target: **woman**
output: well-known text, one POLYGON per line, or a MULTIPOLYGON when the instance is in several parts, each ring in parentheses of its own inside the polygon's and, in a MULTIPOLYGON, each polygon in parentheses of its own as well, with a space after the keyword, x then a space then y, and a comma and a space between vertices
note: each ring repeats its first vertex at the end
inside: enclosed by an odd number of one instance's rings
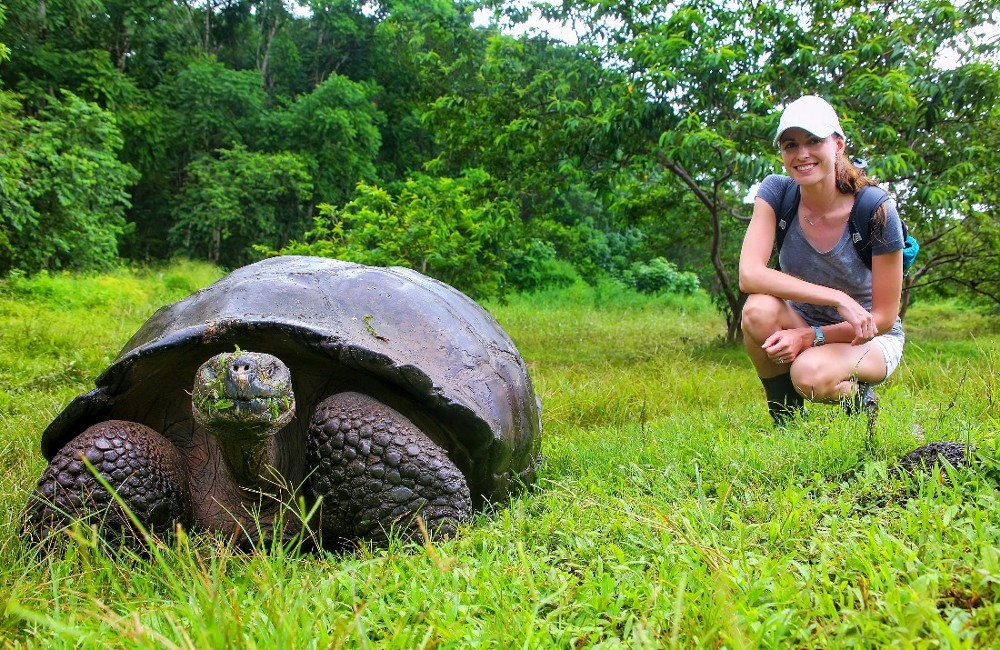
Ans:
POLYGON ((903 236, 901 223, 892 201, 884 203, 874 215, 871 270, 862 260, 849 237, 847 222, 858 191, 866 185, 876 185, 845 156, 845 135, 835 111, 823 98, 809 95, 792 102, 782 114, 775 139, 787 176, 770 175, 761 183, 741 252, 739 273, 741 290, 749 294, 741 318, 746 350, 765 388, 769 412, 776 425, 782 425, 802 410, 804 398, 817 402, 842 403, 849 412, 866 411, 871 426, 877 413, 877 399, 870 386, 884 381, 900 363, 904 340, 899 315, 903 270, 903 236), (790 221, 779 258, 780 271, 767 266, 775 244, 777 215, 785 189, 793 190, 796 183, 802 193, 796 214, 790 221))

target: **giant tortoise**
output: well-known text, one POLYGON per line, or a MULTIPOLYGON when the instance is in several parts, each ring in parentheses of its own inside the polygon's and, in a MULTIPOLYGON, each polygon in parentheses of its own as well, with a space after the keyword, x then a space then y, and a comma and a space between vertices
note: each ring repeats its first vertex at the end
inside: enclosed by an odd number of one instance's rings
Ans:
POLYGON ((326 547, 362 540, 384 541, 394 527, 406 535, 450 535, 479 508, 506 498, 533 482, 540 457, 541 413, 525 363, 511 339, 485 310, 454 288, 409 269, 371 267, 323 258, 289 256, 268 259, 236 270, 214 284, 156 312, 128 342, 91 391, 75 398, 42 434, 41 451, 49 463, 28 506, 27 528, 42 537, 78 518, 97 515, 101 530, 134 531, 134 522, 104 485, 109 484, 143 527, 168 533, 176 525, 219 531, 247 544, 312 530, 326 547), (317 513, 312 520, 301 515, 310 508, 317 513))

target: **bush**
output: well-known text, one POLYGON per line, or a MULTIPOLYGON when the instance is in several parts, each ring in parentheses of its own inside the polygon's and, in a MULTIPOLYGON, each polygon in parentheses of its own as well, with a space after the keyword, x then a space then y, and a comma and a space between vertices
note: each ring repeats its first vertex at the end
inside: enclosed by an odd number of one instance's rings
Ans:
POLYGON ((0 137, 0 210, 0 274, 16 268, 28 272, 65 269, 107 269, 118 261, 118 242, 132 227, 125 221, 125 210, 130 204, 128 189, 138 178, 137 171, 117 158, 124 143, 111 113, 68 92, 64 92, 61 99, 51 98, 35 117, 18 117, 19 105, 10 95, 0 96, 0 125, 5 131, 0 137))
POLYGON ((667 293, 690 294, 699 289, 699 282, 695 273, 679 271, 675 264, 661 257, 655 257, 647 263, 637 262, 622 274, 622 280, 628 285, 640 292, 650 294, 667 293))
POLYGON ((571 263, 557 259, 557 254, 553 243, 534 238, 525 248, 510 250, 508 258, 508 265, 505 276, 506 284, 510 290, 532 292, 545 289, 566 287, 574 283, 579 277, 571 263))
POLYGON ((377 266, 405 266, 445 282, 475 298, 497 295, 502 291, 509 247, 516 239, 516 211, 510 202, 498 196, 493 179, 482 170, 470 169, 457 178, 417 175, 395 186, 384 188, 362 182, 358 184, 356 198, 340 207, 320 203, 313 229, 305 234, 305 242, 293 241, 278 251, 257 247, 267 254, 315 255, 377 266))

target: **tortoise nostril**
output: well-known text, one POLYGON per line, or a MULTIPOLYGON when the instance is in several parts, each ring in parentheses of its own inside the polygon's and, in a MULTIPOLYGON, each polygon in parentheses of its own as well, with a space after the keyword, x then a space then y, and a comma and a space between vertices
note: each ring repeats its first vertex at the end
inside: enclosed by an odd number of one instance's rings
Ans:
POLYGON ((236 373, 246 373, 255 371, 256 365, 252 359, 242 358, 233 361, 229 371, 236 373))
POLYGON ((251 388, 251 384, 255 384, 255 377, 258 366, 254 359, 245 356, 230 360, 227 369, 227 381, 236 395, 242 396, 246 396, 247 391, 251 388))

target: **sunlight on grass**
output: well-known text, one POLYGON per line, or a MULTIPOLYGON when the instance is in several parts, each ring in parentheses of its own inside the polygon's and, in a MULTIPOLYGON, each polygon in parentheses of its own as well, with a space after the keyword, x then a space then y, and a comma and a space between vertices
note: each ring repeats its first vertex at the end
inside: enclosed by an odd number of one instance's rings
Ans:
POLYGON ((345 554, 302 554, 278 547, 258 554, 239 554, 209 534, 185 534, 144 554, 110 550, 84 528, 56 554, 43 555, 28 546, 21 533, 21 510, 45 463, 38 452, 39 433, 71 398, 87 389, 140 324, 157 308, 215 280, 218 270, 184 262, 164 268, 88 276, 55 275, 0 281, 0 495, 0 648, 362 648, 489 647, 615 648, 915 646, 988 647, 1000 645, 1000 503, 997 496, 998 365, 1000 334, 990 318, 938 305, 916 305, 911 311, 907 354, 900 372, 881 390, 882 414, 875 436, 833 407, 810 407, 810 418, 782 432, 770 429, 759 383, 740 349, 722 344, 723 323, 705 297, 651 297, 582 285, 486 305, 519 344, 543 402, 544 460, 536 490, 477 515, 457 539, 424 546, 394 540, 387 549, 366 547, 345 554), (895 459, 925 440, 972 441, 987 460, 980 469, 953 473, 951 484, 927 474, 908 481, 889 477, 895 459))

